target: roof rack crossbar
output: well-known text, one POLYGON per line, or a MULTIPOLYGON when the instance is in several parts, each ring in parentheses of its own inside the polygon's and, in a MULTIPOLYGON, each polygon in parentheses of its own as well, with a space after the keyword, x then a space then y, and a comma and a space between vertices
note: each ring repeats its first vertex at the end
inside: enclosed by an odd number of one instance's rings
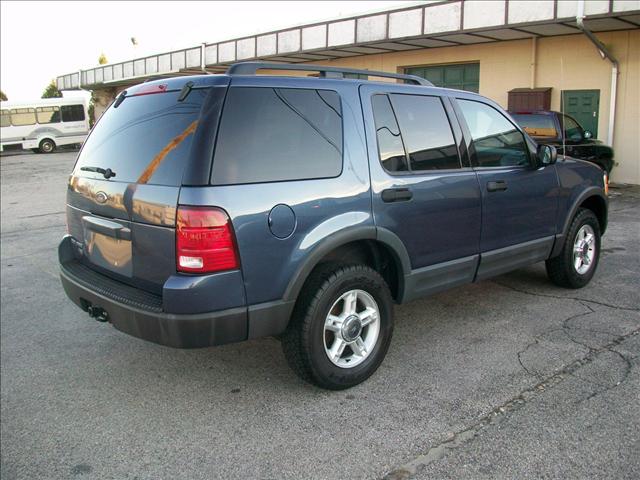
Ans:
POLYGON ((319 72, 320 77, 331 78, 344 78, 344 74, 364 75, 368 76, 399 79, 419 85, 426 86, 434 86, 431 82, 425 79, 414 75, 398 74, 387 72, 336 67, 307 64, 302 65, 298 64, 294 64, 263 62, 241 62, 233 64, 229 67, 226 73, 229 75, 256 75, 257 71, 265 69, 274 70, 302 71, 319 72))

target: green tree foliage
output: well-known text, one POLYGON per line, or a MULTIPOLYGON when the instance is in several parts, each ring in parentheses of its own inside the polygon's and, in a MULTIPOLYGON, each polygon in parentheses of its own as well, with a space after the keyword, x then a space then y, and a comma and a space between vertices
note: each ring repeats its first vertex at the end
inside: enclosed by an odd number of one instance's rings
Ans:
POLYGON ((8 99, 6 95, 3 91, 0 90, 0 100, 3 101, 7 101, 8 99))
POLYGON ((41 98, 59 98, 63 96, 61 92, 58 89, 55 80, 52 79, 49 84, 44 90, 41 98))

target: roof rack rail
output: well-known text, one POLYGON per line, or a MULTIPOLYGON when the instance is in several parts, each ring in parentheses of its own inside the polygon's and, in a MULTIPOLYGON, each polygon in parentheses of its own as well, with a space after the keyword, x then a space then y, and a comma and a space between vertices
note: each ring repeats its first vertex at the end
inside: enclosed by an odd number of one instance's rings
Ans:
POLYGON ((257 71, 262 69, 279 70, 319 72, 321 78, 344 78, 344 74, 366 75, 375 77, 392 78, 402 80, 424 86, 434 86, 431 82, 425 79, 414 75, 400 74, 379 71, 355 69, 306 64, 294 64, 263 62, 240 62, 234 64, 229 67, 226 73, 229 75, 256 75, 257 71))

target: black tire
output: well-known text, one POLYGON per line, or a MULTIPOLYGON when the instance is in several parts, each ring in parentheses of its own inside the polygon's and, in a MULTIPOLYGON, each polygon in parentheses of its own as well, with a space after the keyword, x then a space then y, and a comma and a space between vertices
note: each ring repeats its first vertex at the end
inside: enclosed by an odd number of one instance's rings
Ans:
POLYGON ((601 241, 600 226, 597 218, 591 210, 580 208, 575 216, 568 230, 561 253, 557 256, 546 261, 546 268, 547 274, 551 281, 557 285, 566 288, 577 289, 586 286, 590 281, 594 275, 598 265, 601 248, 601 241), (574 264, 574 246, 577 235, 581 228, 586 225, 590 226, 594 233, 595 241, 595 256, 588 269, 585 273, 579 273, 574 264))
POLYGON ((389 347, 393 330, 393 303, 389 289, 385 281, 375 270, 363 265, 342 265, 330 264, 318 268, 312 275, 301 292, 297 302, 289 325, 282 337, 282 348, 289 365, 302 379, 324 389, 339 390, 349 388, 362 382, 372 375, 383 361, 389 347), (359 364, 350 368, 342 368, 332 363, 325 351, 325 337, 324 324, 331 307, 344 293, 355 289, 361 290, 372 296, 378 306, 380 329, 375 345, 366 358, 359 364))
POLYGON ((39 152, 44 153, 52 153, 56 150, 56 145, 54 141, 50 139, 43 139, 39 144, 39 152))

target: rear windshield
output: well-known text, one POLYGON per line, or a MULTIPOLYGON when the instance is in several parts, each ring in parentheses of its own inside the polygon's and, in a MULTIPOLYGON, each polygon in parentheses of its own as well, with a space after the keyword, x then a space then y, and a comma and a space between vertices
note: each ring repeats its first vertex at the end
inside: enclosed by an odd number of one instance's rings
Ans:
POLYGON ((180 91, 128 97, 116 108, 111 107, 103 115, 86 141, 75 168, 74 175, 92 178, 104 178, 101 174, 81 170, 82 167, 110 168, 116 175, 111 181, 146 184, 177 186, 181 184, 182 177, 199 117, 201 107, 209 89, 193 89, 182 103, 177 101, 180 91))
POLYGON ((555 123, 551 115, 531 114, 512 114, 512 116, 517 123, 531 136, 544 137, 557 137, 558 133, 555 127, 555 123))

